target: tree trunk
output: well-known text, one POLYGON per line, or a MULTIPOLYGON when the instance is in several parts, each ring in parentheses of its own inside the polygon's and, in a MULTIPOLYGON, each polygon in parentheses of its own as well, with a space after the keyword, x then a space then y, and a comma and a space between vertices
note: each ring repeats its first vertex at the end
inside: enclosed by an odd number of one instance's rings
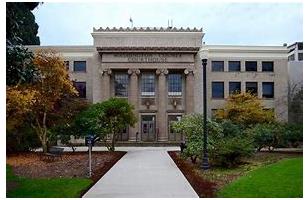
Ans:
POLYGON ((43 123, 42 127, 41 125, 38 118, 36 118, 36 122, 34 126, 34 124, 31 124, 31 125, 34 129, 40 140, 42 145, 43 152, 46 153, 48 152, 48 141, 47 132, 46 121, 46 117, 47 113, 45 112, 44 111, 43 118, 43 123))
POLYGON ((112 137, 112 141, 110 151, 115 151, 115 147, 116 137, 113 131, 112 137))

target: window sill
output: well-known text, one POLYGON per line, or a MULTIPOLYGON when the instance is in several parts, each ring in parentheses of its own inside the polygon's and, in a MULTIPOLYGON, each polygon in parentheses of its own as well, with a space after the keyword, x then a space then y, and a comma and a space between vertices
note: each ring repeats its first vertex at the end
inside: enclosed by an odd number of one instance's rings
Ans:
POLYGON ((76 73, 88 73, 85 71, 71 71, 69 72, 76 73))

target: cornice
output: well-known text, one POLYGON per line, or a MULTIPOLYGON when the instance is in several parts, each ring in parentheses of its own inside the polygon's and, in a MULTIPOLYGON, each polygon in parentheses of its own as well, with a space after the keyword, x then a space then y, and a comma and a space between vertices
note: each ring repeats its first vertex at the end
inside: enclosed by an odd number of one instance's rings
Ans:
POLYGON ((112 28, 108 27, 104 28, 101 27, 97 29, 94 26, 93 31, 94 32, 202 32, 203 30, 202 28, 198 29, 196 27, 192 28, 186 28, 180 27, 182 28, 170 27, 132 27, 134 28, 126 27, 127 28, 122 27, 118 28, 114 27, 112 28))

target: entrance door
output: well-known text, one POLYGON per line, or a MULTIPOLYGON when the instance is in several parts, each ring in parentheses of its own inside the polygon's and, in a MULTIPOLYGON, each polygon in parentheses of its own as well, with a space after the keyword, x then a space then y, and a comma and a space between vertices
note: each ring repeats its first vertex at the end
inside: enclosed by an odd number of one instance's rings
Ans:
POLYGON ((153 115, 143 115, 141 118, 141 132, 142 130, 141 139, 143 141, 155 141, 156 137, 155 136, 155 116, 153 115))

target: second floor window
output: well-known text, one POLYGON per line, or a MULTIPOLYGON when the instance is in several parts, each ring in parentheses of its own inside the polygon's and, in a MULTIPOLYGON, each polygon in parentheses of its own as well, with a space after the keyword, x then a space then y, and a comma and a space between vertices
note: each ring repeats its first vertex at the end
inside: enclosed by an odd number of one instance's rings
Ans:
POLYGON ((265 72, 273 72, 274 70, 274 63, 271 61, 263 61, 262 64, 262 71, 265 72))
POLYGON ((73 82, 74 87, 75 87, 79 94, 78 98, 79 97, 82 98, 86 98, 86 82, 73 82))
POLYGON ((177 95, 182 95, 182 75, 180 74, 169 74, 168 77, 168 95, 172 95, 170 96, 177 95))
POLYGON ((257 61, 246 61, 245 64, 245 71, 257 71, 257 61))
POLYGON ((211 65, 212 63, 212 69, 213 73, 215 71, 224 71, 224 61, 212 61, 211 65))
POLYGON ((155 75, 153 74, 142 74, 141 79, 141 95, 144 96, 151 96, 155 95, 155 75))
POLYGON ((228 71, 231 72, 237 71, 241 71, 240 61, 229 61, 228 64, 228 71))
POLYGON ((122 97, 127 97, 128 95, 128 74, 120 73, 116 73, 114 76, 114 82, 115 96, 122 97))
POLYGON ((86 61, 74 61, 74 65, 73 68, 74 66, 74 71, 77 72, 86 72, 86 61))

